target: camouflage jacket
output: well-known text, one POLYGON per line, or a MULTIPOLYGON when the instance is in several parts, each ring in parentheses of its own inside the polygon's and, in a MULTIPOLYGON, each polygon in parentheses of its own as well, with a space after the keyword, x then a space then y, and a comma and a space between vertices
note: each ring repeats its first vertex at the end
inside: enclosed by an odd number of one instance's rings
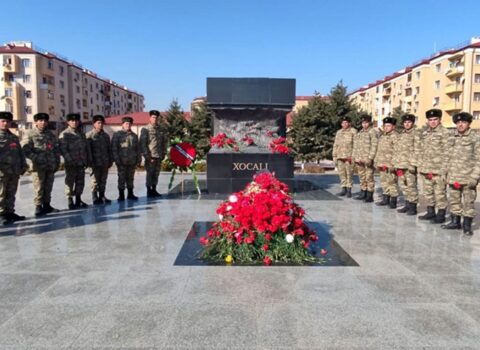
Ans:
POLYGON ((111 145, 112 149, 112 154, 114 162, 118 165, 140 165, 141 161, 141 154, 138 136, 132 131, 128 132, 123 130, 121 130, 114 133, 112 139, 111 145))
POLYGON ((148 124, 145 128, 142 129, 140 137, 141 150, 145 160, 149 160, 153 158, 163 159, 165 155, 165 147, 163 134, 160 126, 153 126, 152 124, 148 124))
POLYGON ((42 170, 55 172, 58 168, 60 163, 60 156, 61 154, 57 137, 49 129, 41 130, 34 126, 33 129, 28 132, 22 141, 22 147, 26 158, 30 159, 31 163, 30 165, 32 171, 37 171, 42 170))
POLYGON ((111 151, 111 143, 109 135, 103 130, 99 132, 93 129, 86 134, 87 143, 92 157, 91 166, 106 167, 110 167, 113 163, 111 151))
POLYGON ((27 169, 27 163, 18 138, 17 136, 8 130, 0 130, 0 177, 7 175, 20 175, 24 173, 27 169))
POLYGON ((351 127, 347 129, 341 129, 337 131, 335 138, 333 149, 333 158, 335 162, 338 159, 345 159, 352 158, 353 154, 353 147, 355 135, 357 134, 357 130, 351 127))
POLYGON ((376 131, 373 127, 370 127, 366 130, 362 128, 356 135, 354 139, 353 159, 357 162, 365 163, 370 160, 374 160, 377 151, 378 141, 378 135, 376 131))
POLYGON ((448 175, 448 181, 451 185, 455 182, 462 184, 467 184, 470 182, 477 182, 480 177, 480 137, 477 133, 470 129, 462 135, 455 131, 453 138, 453 146, 449 150, 448 175))
POLYGON ((396 143, 398 139, 398 134, 394 129, 389 133, 383 133, 379 138, 378 146, 377 151, 374 162, 376 167, 386 167, 389 169, 393 170, 393 162, 394 156, 396 149, 396 143))
POLYGON ((441 125, 440 125, 434 129, 426 128, 421 132, 421 147, 420 154, 418 158, 419 173, 426 174, 430 173, 440 175, 446 175, 447 170, 449 154, 452 143, 452 133, 441 125))
POLYGON ((393 166, 397 169, 406 169, 418 166, 418 156, 421 149, 420 132, 414 127, 409 130, 403 129, 398 135, 395 147, 395 152, 393 160, 393 166))
POLYGON ((86 137, 79 129, 75 129, 68 127, 59 135, 59 140, 61 152, 65 162, 65 166, 81 166, 85 167, 90 166, 91 162, 91 156, 89 147, 87 145, 86 137))

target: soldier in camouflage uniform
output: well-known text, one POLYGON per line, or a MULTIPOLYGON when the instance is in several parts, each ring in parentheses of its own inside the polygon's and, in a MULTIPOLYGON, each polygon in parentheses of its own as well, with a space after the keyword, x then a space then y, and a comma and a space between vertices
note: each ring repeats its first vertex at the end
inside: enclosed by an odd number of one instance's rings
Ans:
POLYGON ((88 207, 81 199, 85 182, 85 168, 90 166, 91 160, 91 154, 84 134, 80 129, 80 114, 72 113, 66 116, 68 127, 59 135, 59 140, 61 152, 64 159, 65 169, 65 192, 67 197, 69 209, 82 208, 88 207), (75 204, 73 201, 73 196, 75 196, 75 204))
POLYGON ((397 205, 398 190, 397 179, 393 164, 394 156, 396 150, 395 146, 398 139, 398 134, 395 129, 396 119, 391 117, 387 117, 383 119, 383 132, 379 139, 377 151, 374 162, 377 169, 380 173, 380 180, 383 191, 383 198, 381 202, 375 203, 380 206, 388 206, 392 209, 395 209, 397 205))
POLYGON ((5 225, 18 221, 24 220, 25 216, 17 215, 14 210, 16 194, 20 175, 24 174, 27 169, 27 164, 17 136, 12 133, 9 129, 13 116, 10 112, 0 112, 0 221, 5 225))
POLYGON ((31 162, 31 173, 35 196, 33 200, 35 207, 35 216, 41 216, 53 212, 59 211, 51 206, 51 194, 53 187, 55 173, 58 169, 60 164, 60 151, 58 139, 48 127, 49 115, 45 113, 38 113, 33 116, 35 126, 28 132, 22 141, 22 146, 24 154, 31 162))
POLYGON ((357 130, 351 127, 351 122, 349 117, 345 116, 341 118, 341 129, 336 134, 333 149, 333 160, 337 167, 340 179, 342 191, 337 195, 351 197, 351 191, 353 183, 353 162, 352 158, 353 154, 353 147, 355 135, 357 134, 357 130))
POLYGON ((377 133, 371 124, 372 118, 370 115, 362 115, 361 119, 362 121, 362 128, 355 137, 354 142, 353 158, 355 163, 360 180, 360 186, 361 192, 359 196, 354 199, 363 200, 366 202, 373 202, 373 195, 375 187, 373 161, 376 154, 378 142, 378 137, 377 133))
POLYGON ((450 131, 449 131, 441 125, 442 110, 437 109, 429 109, 426 113, 428 127, 423 130, 421 134, 421 150, 419 160, 419 172, 422 176, 423 180, 423 190, 427 205, 427 214, 418 217, 422 220, 431 220, 432 223, 441 223, 445 222, 445 214, 447 205, 446 186, 446 178, 450 148, 452 140, 450 131), (435 206, 438 210, 437 214, 435 211, 435 206))
POLYGON ((92 117, 93 129, 86 134, 87 143, 92 157, 91 168, 92 168, 91 179, 92 201, 94 205, 103 204, 109 204, 112 202, 105 195, 108 172, 113 163, 111 151, 111 144, 109 135, 103 130, 105 119, 102 115, 96 115, 92 117))
POLYGON ((473 235, 472 227, 472 222, 475 215, 474 203, 477 195, 476 189, 480 175, 480 136, 469 128, 473 118, 469 113, 462 112, 453 116, 453 122, 457 125, 453 138, 453 146, 449 150, 448 177, 448 182, 450 189, 450 193, 449 200, 451 216, 451 222, 446 225, 442 225, 442 228, 449 229, 461 229, 461 216, 463 216, 463 232, 467 235, 473 235))
POLYGON ((134 176, 136 168, 141 162, 141 152, 138 137, 131 129, 133 121, 132 117, 124 117, 122 120, 122 130, 117 131, 113 135, 111 144, 113 159, 117 167, 118 173, 118 184, 119 196, 118 201, 124 201, 125 197, 124 192, 126 186, 128 193, 127 199, 135 200, 139 199, 133 194, 134 182, 134 176))
POLYGON ((418 194, 417 181, 417 156, 420 149, 420 135, 415 125, 416 116, 412 114, 406 114, 402 116, 403 130, 398 136, 397 141, 393 164, 405 199, 405 206, 397 211, 409 215, 416 215, 417 213, 418 194))
POLYGON ((149 111, 150 119, 149 124, 144 128, 142 129, 140 137, 140 142, 145 164, 146 174, 147 197, 161 197, 160 193, 157 192, 156 188, 161 167, 161 163, 165 155, 165 144, 163 134, 160 126, 158 120, 160 112, 155 110, 149 111))

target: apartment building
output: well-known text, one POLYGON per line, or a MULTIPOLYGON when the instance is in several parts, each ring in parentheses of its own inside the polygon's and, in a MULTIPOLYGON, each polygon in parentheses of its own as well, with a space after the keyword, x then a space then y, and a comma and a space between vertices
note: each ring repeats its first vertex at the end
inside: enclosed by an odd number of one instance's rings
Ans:
POLYGON ((349 95, 352 101, 358 105, 361 109, 371 114, 379 126, 383 118, 391 114, 394 108, 400 107, 402 111, 415 114, 418 118, 418 125, 426 124, 425 112, 432 108, 439 108, 444 112, 443 124, 448 127, 453 127, 451 116, 458 112, 463 111, 471 113, 474 118, 472 126, 480 129, 480 38, 473 38, 468 42, 451 49, 443 50, 430 57, 419 61, 403 69, 354 91, 349 95))
POLYGON ((102 77, 80 65, 58 55, 34 47, 31 42, 11 42, 0 47, 0 60, 2 64, 0 68, 0 110, 11 111, 20 129, 32 127, 33 115, 40 112, 47 112, 50 116, 51 126, 55 129, 62 129, 65 123, 65 116, 69 113, 80 113, 83 121, 89 121, 94 114, 115 115, 144 111, 144 96, 107 78, 102 77))

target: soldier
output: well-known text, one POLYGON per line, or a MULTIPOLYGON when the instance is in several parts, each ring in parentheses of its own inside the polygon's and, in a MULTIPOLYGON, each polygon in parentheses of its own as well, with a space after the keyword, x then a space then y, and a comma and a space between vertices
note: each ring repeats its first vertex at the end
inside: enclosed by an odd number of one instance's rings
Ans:
POLYGON ((416 215, 417 213, 418 194, 417 181, 417 156, 420 149, 420 136, 418 131, 415 126, 416 115, 411 114, 406 114, 402 116, 403 130, 398 136, 397 141, 393 164, 405 199, 405 206, 397 211, 400 213, 405 213, 408 215, 416 215))
POLYGON ((391 117, 387 117, 383 119, 383 132, 379 139, 377 151, 374 162, 376 167, 380 173, 380 180, 383 191, 383 198, 381 202, 375 203, 380 206, 385 206, 389 205, 390 209, 395 209, 397 205, 398 190, 396 173, 394 172, 393 161, 395 150, 395 145, 398 139, 398 133, 395 131, 396 119, 391 117))
POLYGON ((17 215, 14 210, 15 201, 15 197, 17 190, 20 175, 24 174, 27 169, 27 165, 18 137, 9 130, 13 116, 11 112, 0 112, 0 221, 5 225, 18 221, 25 220, 25 216, 17 215))
POLYGON ((421 150, 419 160, 419 172, 424 180, 423 185, 424 196, 427 203, 427 214, 418 217, 422 220, 431 220, 432 223, 441 223, 445 222, 445 214, 447 205, 446 188, 446 178, 448 163, 448 156, 450 152, 451 137, 451 133, 445 128, 441 124, 442 111, 438 109, 431 109, 426 112, 427 122, 427 127, 421 132, 421 150), (435 206, 438 210, 437 214, 435 211, 435 206))
POLYGON ((350 126, 351 122, 349 117, 343 116, 341 119, 341 129, 337 131, 333 147, 333 160, 337 167, 340 179, 342 190, 338 195, 341 196, 346 196, 350 198, 352 196, 351 191, 353 183, 352 175, 353 171, 352 157, 354 138, 358 131, 350 126))
POLYGON ((474 203, 476 198, 476 189, 480 175, 480 138, 478 134, 471 130, 470 126, 473 118, 469 113, 461 112, 453 116, 453 121, 456 125, 456 129, 453 138, 453 145, 449 152, 450 160, 448 164, 448 182, 450 189, 450 197, 449 197, 451 217, 451 222, 446 225, 442 225, 442 228, 449 229, 461 229, 461 216, 463 216, 463 232, 467 235, 473 235, 472 227, 472 222, 475 215, 474 203))
POLYGON ((160 112, 156 110, 149 111, 150 118, 148 126, 142 129, 140 138, 140 142, 145 164, 146 174, 147 197, 161 197, 160 193, 157 192, 156 188, 161 167, 161 163, 165 155, 164 139, 162 131, 158 121, 160 116, 160 112))
POLYGON ((363 200, 366 202, 373 202, 373 195, 375 187, 373 161, 376 154, 378 142, 378 137, 377 133, 371 124, 372 118, 370 115, 366 114, 361 116, 362 124, 362 129, 357 134, 354 141, 354 146, 353 157, 356 165, 360 180, 360 186, 361 192, 359 196, 354 199, 363 200))
POLYGON ((111 144, 113 159, 117 167, 118 173, 118 186, 119 194, 118 201, 125 201, 124 191, 126 186, 128 193, 127 199, 138 200, 138 197, 135 196, 133 192, 134 184, 134 176, 136 167, 140 165, 141 161, 141 156, 140 147, 137 135, 130 129, 134 120, 130 117, 124 117, 122 120, 122 130, 117 131, 113 135, 111 144))
POLYGON ((61 152, 64 159, 65 169, 65 192, 67 197, 69 209, 82 208, 88 207, 80 198, 83 192, 85 180, 85 168, 91 165, 91 154, 84 134, 80 129, 80 115, 76 113, 71 113, 66 116, 68 127, 59 135, 59 140, 61 152), (75 194, 75 203, 72 201, 75 194))
POLYGON ((55 173, 58 169, 60 164, 60 151, 58 139, 48 127, 49 115, 45 113, 38 113, 33 116, 35 126, 30 130, 22 141, 22 147, 25 155, 31 162, 31 171, 32 179, 35 195, 33 200, 35 207, 35 216, 41 216, 53 212, 59 211, 51 206, 51 194, 53 187, 55 173))
POLYGON ((92 117, 93 129, 86 134, 87 143, 92 157, 91 168, 92 168, 91 179, 92 199, 93 205, 104 204, 110 204, 112 201, 105 196, 107 178, 109 169, 113 163, 112 159, 110 137, 103 129, 105 118, 101 115, 96 115, 92 117))

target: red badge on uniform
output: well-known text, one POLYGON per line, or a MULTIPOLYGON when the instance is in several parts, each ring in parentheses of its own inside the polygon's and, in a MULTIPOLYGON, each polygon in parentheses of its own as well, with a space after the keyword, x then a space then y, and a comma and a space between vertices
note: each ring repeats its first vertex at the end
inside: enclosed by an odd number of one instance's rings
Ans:
POLYGON ((456 182, 453 183, 453 188, 457 189, 457 190, 461 189, 462 185, 460 183, 456 182))
POLYGON ((195 159, 196 155, 196 151, 194 147, 191 143, 186 142, 182 142, 171 147, 170 152, 170 160, 176 165, 180 167, 186 167, 190 166, 195 159))
POLYGON ((399 177, 403 176, 404 174, 402 169, 397 169, 396 171, 396 175, 399 177))
POLYGON ((17 144, 14 142, 13 142, 9 144, 9 147, 12 148, 17 148, 17 144))
POLYGON ((53 148, 53 145, 51 144, 47 144, 46 147, 49 151, 50 150, 53 148))
POLYGON ((431 172, 427 174, 427 178, 430 180, 434 179, 433 178, 433 174, 431 172))

